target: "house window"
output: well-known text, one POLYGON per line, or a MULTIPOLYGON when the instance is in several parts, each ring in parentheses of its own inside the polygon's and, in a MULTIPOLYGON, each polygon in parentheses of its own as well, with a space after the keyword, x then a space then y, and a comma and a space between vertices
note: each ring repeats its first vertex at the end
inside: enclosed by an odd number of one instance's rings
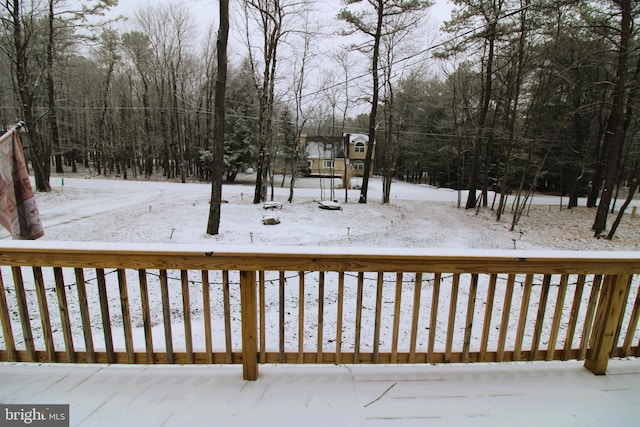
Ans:
POLYGON ((354 170, 363 170, 364 168, 364 162, 360 161, 361 160, 357 160, 353 162, 353 166, 354 170))
POLYGON ((358 153, 364 153, 365 151, 365 144, 360 142, 357 142, 355 146, 355 152, 358 153))
POLYGON ((331 169, 335 168, 335 161, 333 160, 323 160, 323 168, 326 169, 331 169))

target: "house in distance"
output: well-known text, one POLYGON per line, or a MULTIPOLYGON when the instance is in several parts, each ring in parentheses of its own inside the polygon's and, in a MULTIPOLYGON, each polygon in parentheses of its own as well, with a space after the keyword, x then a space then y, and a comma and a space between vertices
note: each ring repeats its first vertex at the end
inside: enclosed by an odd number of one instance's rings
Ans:
MULTIPOLYGON (((311 176, 326 177, 344 177, 346 169, 350 176, 363 176, 367 146, 369 142, 368 135, 362 134, 344 134, 343 137, 329 136, 309 136, 303 133, 300 137, 300 144, 306 153, 306 157, 309 170, 311 176)), ((371 174, 374 170, 373 163, 376 154, 373 153, 372 160, 371 174)))

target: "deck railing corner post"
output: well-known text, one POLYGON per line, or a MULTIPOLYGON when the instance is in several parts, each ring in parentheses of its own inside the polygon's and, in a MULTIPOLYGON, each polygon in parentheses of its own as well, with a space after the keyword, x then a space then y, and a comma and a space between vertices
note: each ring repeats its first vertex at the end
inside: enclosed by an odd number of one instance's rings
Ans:
POLYGON ((584 366, 596 375, 605 375, 608 363, 616 344, 615 340, 621 319, 621 314, 625 304, 626 289, 629 285, 629 276, 625 274, 612 274, 605 276, 594 320, 594 327, 591 337, 589 349, 584 366))

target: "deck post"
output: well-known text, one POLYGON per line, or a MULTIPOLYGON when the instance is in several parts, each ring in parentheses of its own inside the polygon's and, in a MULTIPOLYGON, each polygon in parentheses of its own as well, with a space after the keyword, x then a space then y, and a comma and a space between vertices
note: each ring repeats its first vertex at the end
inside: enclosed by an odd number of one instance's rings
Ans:
POLYGON ((243 379, 246 381, 255 381, 258 377, 258 366, 257 331, 256 282, 256 271, 240 271, 241 315, 243 379))
POLYGON ((630 284, 628 275, 607 275, 604 281, 594 321, 594 329, 591 337, 590 350, 585 361, 585 367, 596 375, 605 375, 609 359, 616 344, 614 341, 619 324, 621 320, 621 314, 625 304, 626 287, 630 284))

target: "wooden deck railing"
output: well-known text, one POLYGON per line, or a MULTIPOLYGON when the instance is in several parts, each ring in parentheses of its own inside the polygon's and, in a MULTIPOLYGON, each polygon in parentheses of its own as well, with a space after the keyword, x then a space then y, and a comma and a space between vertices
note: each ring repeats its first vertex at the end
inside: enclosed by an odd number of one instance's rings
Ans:
POLYGON ((88 363, 171 364, 243 364, 244 379, 257 379, 259 363, 319 363, 342 364, 374 363, 452 363, 557 360, 585 360, 585 366, 597 374, 604 374, 610 357, 639 356, 640 253, 577 252, 566 253, 465 251, 463 255, 443 251, 277 248, 272 250, 210 249, 202 247, 74 244, 58 248, 47 242, 8 242, 0 248, 0 361, 88 363))

